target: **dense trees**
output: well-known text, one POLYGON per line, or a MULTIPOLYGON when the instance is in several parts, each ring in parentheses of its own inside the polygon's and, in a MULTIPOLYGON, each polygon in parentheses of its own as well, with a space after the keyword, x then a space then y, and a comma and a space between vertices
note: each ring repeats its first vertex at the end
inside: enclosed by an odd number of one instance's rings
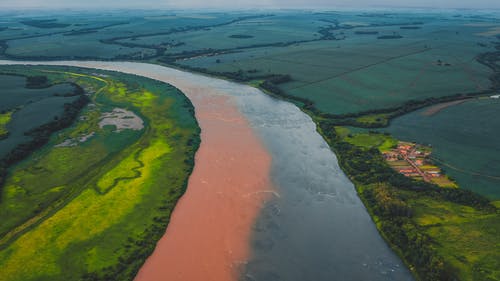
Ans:
POLYGON ((46 76, 29 76, 27 77, 26 78, 26 88, 44 88, 48 86, 48 80, 46 76))
MULTIPOLYGON (((74 94, 80 96, 71 103, 64 104, 64 110, 62 115, 50 122, 26 132, 25 135, 32 137, 31 141, 24 143, 18 145, 3 157, 0 161, 0 187, 2 187, 6 176, 8 167, 22 160, 36 150, 47 144, 52 133, 68 127, 75 121, 82 108, 86 106, 90 101, 89 97, 84 94, 84 90, 78 85, 74 84, 75 87, 74 94)), ((34 76, 37 83, 46 83, 42 76, 34 76)))
POLYGON ((382 234, 396 249, 409 264, 413 266, 422 280, 457 280, 453 270, 433 248, 433 240, 412 220, 413 210, 398 190, 411 192, 418 196, 427 196, 439 200, 448 201, 492 212, 496 211, 495 207, 490 204, 489 200, 473 192, 461 189, 444 189, 423 181, 417 181, 399 174, 387 165, 378 149, 364 149, 343 141, 335 132, 335 123, 330 120, 317 121, 320 131, 337 154, 341 167, 354 183, 358 189, 361 198, 370 212, 378 218, 379 223, 378 227, 382 234))
POLYGON ((34 151, 47 143, 52 133, 68 127, 74 122, 80 111, 91 100, 85 95, 80 95, 74 102, 65 104, 62 116, 50 122, 26 132, 25 135, 32 137, 31 141, 26 143, 20 144, 11 151, 3 158, 3 162, 8 166, 13 164, 23 159, 34 151))

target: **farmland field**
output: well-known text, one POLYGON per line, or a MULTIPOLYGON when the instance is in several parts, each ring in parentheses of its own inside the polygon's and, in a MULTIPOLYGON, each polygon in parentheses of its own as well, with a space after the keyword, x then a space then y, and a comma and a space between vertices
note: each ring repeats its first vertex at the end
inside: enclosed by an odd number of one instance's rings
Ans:
POLYGON ((291 80, 277 85, 287 96, 310 100, 316 108, 325 113, 341 114, 399 106, 407 101, 481 91, 490 88, 490 69, 476 61, 477 54, 494 50, 494 33, 488 32, 495 26, 496 18, 490 15, 449 12, 445 13, 404 12, 398 13, 280 11, 223 13, 155 12, 132 14, 126 11, 116 11, 95 17, 91 20, 80 13, 39 17, 26 15, 22 20, 10 14, 0 26, 6 28, 0 35, 0 54, 7 58, 24 59, 36 59, 79 58, 145 60, 158 63, 166 63, 232 78, 247 80, 264 78, 273 75, 289 75, 291 80), (40 28, 26 24, 26 18, 39 21, 48 20, 56 25, 51 28, 40 28))
MULTIPOLYGON (((0 11, 0 59, 21 60, 91 60, 148 62, 258 86, 268 94, 294 103, 316 123, 315 127, 338 157, 339 165, 352 182, 381 234, 419 280, 500 280, 498 251, 500 181, 498 99, 488 98, 500 91, 500 14, 496 11, 447 10, 443 11, 323 11, 271 10, 227 12, 171 11, 118 11, 96 14, 89 12, 53 12, 45 14, 0 11), (389 166, 381 153, 394 147, 400 140, 432 145, 432 161, 456 181, 458 188, 439 187, 431 182, 404 176, 389 166), (434 111, 424 107, 438 104, 434 111)), ((74 124, 52 135, 48 144, 11 167, 0 195, 0 280, 66 280, 81 276, 83 280, 131 280, 166 227, 173 207, 183 192, 192 166, 199 133, 191 105, 176 89, 152 80, 118 73, 61 67, 1 68, 0 82, 14 93, 0 105, 0 143, 25 138, 23 127, 38 126, 56 117, 48 115, 33 121, 46 108, 56 115, 73 97, 52 94, 53 88, 80 85, 91 99, 74 124), (25 80, 13 74, 46 76, 50 85, 42 89, 25 89, 25 80), (15 94, 32 92, 44 96, 41 101, 15 94), (23 112, 33 119, 17 118, 23 112)), ((272 221, 266 227, 275 229, 279 239, 286 240, 296 231, 280 232, 286 227, 272 221)), ((296 222, 295 216, 287 216, 286 208, 273 208, 271 215, 296 222)), ((281 247, 267 240, 254 247, 263 252, 281 247)), ((314 264, 314 258, 297 255, 296 264, 314 264)), ((305 182, 298 190, 314 190, 316 179, 305 182)), ((250 125, 271 130, 275 123, 257 122, 250 125)), ((393 166, 410 168, 409 163, 398 157, 393 166)), ((335 229, 319 231, 329 242, 335 229)), ((283 123, 293 125, 292 117, 283 113, 283 123)), ((271 193, 288 204, 286 193, 271 193)), ((302 216, 315 204, 306 201, 302 216)), ((337 178, 341 171, 320 176, 337 178)), ((295 157, 302 151, 296 148, 290 155, 295 157)), ((308 158, 321 166, 321 158, 308 158)), ((271 116, 280 112, 265 108, 271 116)), ((280 277, 266 271, 267 278, 280 277)), ((245 108, 258 107, 250 102, 245 108)), ((315 170, 309 164, 304 170, 315 170)), ((160 66, 146 65, 158 70, 160 66)))
MULTIPOLYGON (((497 207, 500 201, 491 202, 489 207, 485 208, 472 205, 465 200, 459 201, 434 194, 422 188, 406 188, 397 185, 393 186, 394 181, 389 180, 385 183, 380 183, 382 176, 375 176, 376 182, 372 183, 361 178, 365 170, 361 169, 356 173, 350 173, 357 184, 358 192, 372 214, 374 220, 382 234, 392 242, 393 247, 411 264, 425 259, 427 255, 431 254, 434 264, 438 259, 443 259, 443 264, 434 265, 435 268, 444 267, 445 276, 428 278, 434 280, 447 280, 447 275, 457 280, 496 280, 500 279, 498 233, 500 229, 500 218, 497 207), (411 244, 407 239, 411 240, 415 239, 416 248, 405 249, 406 245, 411 244), (397 225, 400 230, 391 229, 391 224, 397 225), (411 215, 406 214, 398 210, 407 210, 411 215), (420 251, 420 256, 414 253, 420 251)), ((398 141, 389 135, 373 132, 357 132, 345 127, 336 127, 338 137, 337 142, 347 142, 366 152, 374 148, 381 151, 386 150, 388 146, 395 146, 398 141)), ((376 174, 376 167, 382 165, 376 160, 353 155, 349 155, 350 169, 356 164, 359 158, 371 162, 369 174, 376 174)), ((409 166, 407 161, 393 161, 391 165, 409 166)), ((442 191, 460 192, 459 189, 444 187, 437 190, 442 191)), ((424 273, 421 265, 414 268, 420 274, 424 273)), ((338 150, 342 161, 345 151, 338 150)), ((460 187, 464 187, 463 182, 458 181, 460 187)), ((412 123, 405 128, 413 128, 412 123)), ((437 147, 433 147, 433 152, 437 151, 437 147)), ((475 157, 469 153, 467 157, 475 157)), ((445 169, 448 174, 450 169, 445 169)), ((471 198, 470 193, 466 198, 471 198)), ((429 279, 419 277, 423 280, 429 279)))
MULTIPOLYGON (((38 67, 2 67, 1 71, 21 75, 46 75, 51 83, 71 82, 82 86, 91 98, 91 104, 85 108, 74 125, 53 135, 48 144, 20 163, 11 167, 3 187, 0 206, 0 256, 0 280, 70 280, 79 276, 84 279, 105 278, 131 279, 154 248, 156 242, 162 235, 177 199, 183 194, 193 163, 194 152, 197 148, 199 130, 193 115, 192 105, 178 90, 166 84, 142 78, 122 74, 92 71, 72 68, 38 67)), ((16 80, 20 77, 10 76, 2 78, 16 80)))
POLYGON ((393 120, 387 131, 400 139, 409 140, 432 145, 436 163, 443 167, 449 175, 456 179, 460 187, 472 190, 496 200, 500 199, 500 150, 498 144, 500 140, 500 134, 498 130, 500 126, 498 115, 500 111, 500 103, 498 99, 485 98, 470 101, 447 108, 433 115, 425 115, 426 108, 393 120))

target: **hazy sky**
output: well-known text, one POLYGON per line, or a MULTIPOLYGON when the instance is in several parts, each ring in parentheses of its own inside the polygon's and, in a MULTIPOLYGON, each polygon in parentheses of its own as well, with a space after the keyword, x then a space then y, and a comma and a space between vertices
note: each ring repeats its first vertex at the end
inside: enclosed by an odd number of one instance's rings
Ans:
POLYGON ((111 7, 152 8, 164 7, 193 8, 298 8, 305 7, 312 8, 359 7, 426 7, 449 8, 473 8, 484 9, 493 8, 500 9, 500 0, 0 0, 0 7, 23 8, 31 7, 50 8, 94 8, 111 7))

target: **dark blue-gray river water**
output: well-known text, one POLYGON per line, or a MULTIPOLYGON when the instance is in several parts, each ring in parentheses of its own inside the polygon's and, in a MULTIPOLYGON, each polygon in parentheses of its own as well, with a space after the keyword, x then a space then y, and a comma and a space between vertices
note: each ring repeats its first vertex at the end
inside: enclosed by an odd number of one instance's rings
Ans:
MULTIPOLYGON (((271 177, 277 193, 264 205, 252 230, 251 248, 253 253, 241 272, 241 280, 254 280, 265 281, 284 280, 288 281, 301 280, 315 281, 350 280, 413 280, 409 271, 380 236, 373 222, 356 193, 354 186, 340 169, 335 155, 317 132, 315 125, 309 116, 290 103, 274 99, 252 87, 152 64, 124 62, 45 62, 37 64, 50 64, 78 66, 125 72, 160 80, 176 86, 189 84, 191 86, 207 89, 207 94, 232 96, 241 111, 259 136, 272 157, 272 166, 271 177)), ((13 62, 0 61, 0 64, 8 64, 13 62)))

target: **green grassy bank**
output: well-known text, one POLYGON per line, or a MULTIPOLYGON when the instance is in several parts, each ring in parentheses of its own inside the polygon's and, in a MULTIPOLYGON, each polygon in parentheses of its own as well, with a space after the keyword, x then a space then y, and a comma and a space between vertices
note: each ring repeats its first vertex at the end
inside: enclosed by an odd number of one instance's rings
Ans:
MULTIPOLYGON (((91 104, 86 107, 72 126, 52 135, 48 144, 17 164, 9 167, 8 175, 1 190, 2 196, 0 203, 0 280, 132 280, 140 267, 153 250, 157 240, 161 237, 168 223, 172 209, 186 188, 187 180, 194 163, 194 155, 199 143, 199 128, 194 117, 192 104, 178 90, 166 84, 144 78, 123 74, 63 67, 8 67, 13 74, 46 76, 51 83, 70 82, 80 85, 91 97, 91 104), (131 129, 100 125, 106 114, 117 108, 126 110, 142 121, 142 126, 131 129)), ((119 122, 126 122, 130 115, 119 122)))

